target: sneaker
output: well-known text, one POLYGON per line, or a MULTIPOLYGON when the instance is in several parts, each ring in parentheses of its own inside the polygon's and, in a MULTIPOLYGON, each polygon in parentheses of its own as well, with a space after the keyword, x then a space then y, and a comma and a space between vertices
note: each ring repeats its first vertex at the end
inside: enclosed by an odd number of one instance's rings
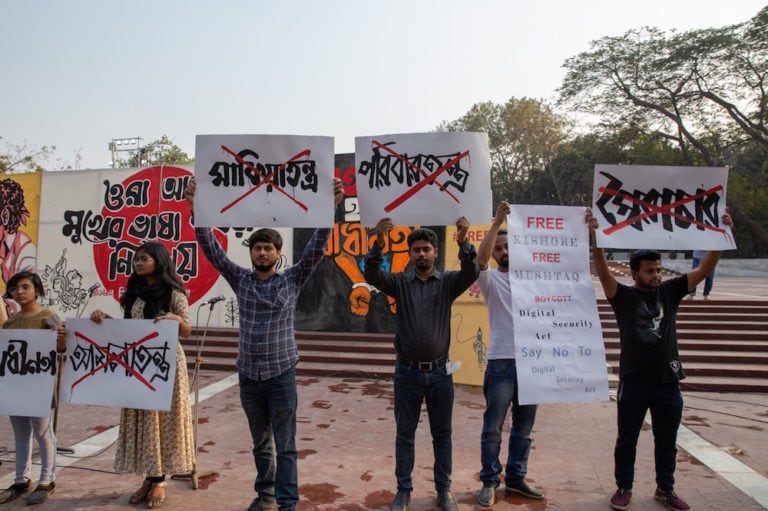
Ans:
POLYGON ((529 498, 539 500, 543 499, 544 497, 543 493, 527 485, 527 483, 523 480, 513 484, 506 484, 506 490, 509 491, 521 494, 529 498))
POLYGON ((657 487, 655 494, 655 499, 666 505, 670 509, 674 511, 685 511, 691 509, 689 505, 672 491, 664 491, 657 487))
POLYGON ((632 495, 632 491, 627 489, 619 488, 613 495, 610 500, 610 504, 611 508, 615 510, 620 511, 626 510, 629 506, 631 499, 632 495))
POLYGON ((456 501, 451 491, 442 491, 438 492, 436 501, 438 508, 442 511, 458 511, 458 506, 456 501))
POLYGON ((410 491, 398 490, 398 491, 393 501, 390 506, 390 511, 407 511, 410 500, 410 491))
POLYGON ((10 486, 6 489, 0 492, 0 504, 11 502, 17 499, 21 495, 29 490, 31 482, 28 478, 24 483, 15 483, 10 486))
POLYGON ((41 503, 45 501, 52 492, 53 494, 55 487, 55 482, 51 482, 47 485, 38 485, 34 491, 30 495, 27 499, 27 505, 36 505, 41 503))
POLYGON ((493 505, 495 501, 495 486, 490 486, 484 485, 481 490, 478 498, 478 502, 481 507, 489 507, 493 505))

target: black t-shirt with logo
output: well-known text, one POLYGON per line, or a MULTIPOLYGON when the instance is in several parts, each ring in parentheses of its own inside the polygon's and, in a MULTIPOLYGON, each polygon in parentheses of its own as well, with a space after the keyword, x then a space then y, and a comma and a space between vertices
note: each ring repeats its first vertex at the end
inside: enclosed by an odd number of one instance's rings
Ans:
POLYGON ((618 284, 616 295, 609 301, 614 311, 620 332, 621 351, 620 356, 620 380, 656 383, 675 382, 684 378, 685 374, 680 361, 676 329, 676 317, 680 302, 688 292, 687 274, 663 282, 656 291, 644 292, 632 286, 618 284))

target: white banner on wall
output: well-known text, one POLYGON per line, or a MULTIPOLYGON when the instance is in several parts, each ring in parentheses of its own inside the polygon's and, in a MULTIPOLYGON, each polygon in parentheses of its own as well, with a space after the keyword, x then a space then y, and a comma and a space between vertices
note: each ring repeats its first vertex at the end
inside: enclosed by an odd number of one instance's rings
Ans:
POLYGON ((99 325, 87 319, 68 319, 67 324, 67 361, 61 388, 63 402, 166 411, 170 410, 176 367, 177 362, 178 322, 170 320, 163 321, 114 319, 104 321, 99 325))
POLYGON ((331 227, 334 222, 333 178, 334 174, 334 142, 332 137, 268 135, 198 135, 196 139, 195 160, 195 177, 197 184, 195 200, 195 225, 211 227, 331 227))
POLYGON ((51 415, 53 395, 57 376, 56 332, 52 330, 22 329, 0 329, 0 403, 0 415, 43 417, 51 415))
POLYGON ((682 167, 660 166, 596 165, 593 186, 593 212, 600 226, 596 232, 597 246, 607 248, 692 250, 724 250, 737 248, 730 228, 722 224, 721 219, 725 212, 728 171, 726 167, 682 167))
POLYGON ((512 293, 517 372, 520 404, 527 404, 608 400, 608 380, 602 332, 589 266, 589 237, 583 207, 513 205, 507 218, 508 228, 509 275, 512 293))
POLYGON ((454 133, 437 133, 395 134, 355 138, 355 154, 357 173, 356 183, 360 209, 360 221, 364 226, 372 227, 382 218, 391 217, 395 225, 450 225, 463 215, 472 223, 486 223, 490 215, 491 196, 490 181, 490 156, 487 133, 454 133))

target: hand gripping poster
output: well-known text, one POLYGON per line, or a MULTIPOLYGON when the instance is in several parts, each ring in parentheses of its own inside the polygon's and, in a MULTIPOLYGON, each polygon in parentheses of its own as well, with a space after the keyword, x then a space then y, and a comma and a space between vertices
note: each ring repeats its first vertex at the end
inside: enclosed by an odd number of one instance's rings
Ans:
POLYGON ((97 324, 88 319, 67 319, 67 359, 61 388, 62 402, 170 411, 177 362, 184 364, 185 360, 177 361, 178 323, 172 320, 161 321, 126 319, 109 319, 97 324))
POLYGON ((512 294, 515 348, 520 404, 577 402, 608 400, 608 380, 604 344, 589 263, 589 236, 584 207, 514 205, 507 218, 508 232, 509 276, 512 294))
POLYGON ((487 222, 491 202, 490 175, 490 154, 487 134, 483 133, 420 133, 356 137, 355 154, 357 173, 357 188, 360 210, 360 222, 367 227, 373 227, 381 218, 390 217, 396 225, 451 225, 463 215, 473 224, 487 222))
POLYGON ((196 139, 195 162, 195 177, 197 184, 195 196, 195 225, 201 227, 331 227, 334 222, 333 176, 334 172, 334 146, 332 137, 265 135, 198 135, 196 139))
POLYGON ((596 165, 593 186, 593 213, 599 224, 596 234, 597 246, 607 248, 678 250, 724 250, 737 248, 730 227, 722 224, 722 217, 725 212, 728 169, 709 167, 634 166, 624 165, 596 165))

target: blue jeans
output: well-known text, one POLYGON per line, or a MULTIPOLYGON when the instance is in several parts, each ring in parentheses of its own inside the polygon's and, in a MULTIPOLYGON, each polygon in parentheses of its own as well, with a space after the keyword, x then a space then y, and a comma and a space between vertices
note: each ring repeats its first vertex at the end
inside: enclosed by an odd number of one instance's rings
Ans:
POLYGON ((483 427, 481 437, 481 467, 480 478, 484 485, 497 488, 500 484, 500 476, 502 469, 499 459, 502 428, 508 409, 512 406, 512 428, 510 432, 506 466, 505 484, 513 486, 523 480, 527 473, 527 464, 532 441, 530 436, 535 420, 537 405, 520 405, 518 399, 518 390, 516 370, 514 359, 489 360, 484 377, 483 390, 486 401, 486 408, 483 418, 483 427))
POLYGON ((51 417, 10 416, 10 421, 14 432, 16 455, 16 472, 14 483, 24 483, 31 475, 33 444, 33 438, 37 441, 39 448, 41 469, 38 484, 46 485, 55 481, 55 477, 57 440, 53 432, 51 417))
MULTIPOLYGON (((705 279, 703 294, 705 297, 710 295, 713 285, 715 271, 713 270, 705 279)), ((694 257, 692 260, 692 269, 696 269, 699 265, 701 261, 699 258, 694 257)), ((689 291, 693 297, 696 293, 696 287, 689 291)))
POLYGON ((651 411, 656 478, 657 486, 665 491, 672 491, 674 487, 674 473, 676 465, 676 436, 682 417, 683 401, 678 382, 654 384, 620 381, 617 397, 618 419, 618 434, 614 451, 616 484, 618 488, 632 489, 633 484, 637 442, 647 410, 651 411))
POLYGON ((297 453, 295 441, 297 401, 296 378, 295 367, 276 377, 261 381, 252 380, 241 374, 239 375, 241 403, 247 418, 253 443, 253 454, 257 471, 254 489, 263 500, 276 500, 280 510, 294 510, 299 499, 297 467, 297 453))
POLYGON ((451 375, 447 374, 445 367, 437 368, 430 372, 423 371, 401 364, 396 364, 394 378, 394 403, 396 427, 396 461, 395 472, 398 490, 409 491, 413 489, 411 474, 413 469, 415 456, 414 441, 420 415, 422 402, 426 401, 434 453, 434 475, 435 487, 438 492, 450 490, 452 466, 452 415, 454 396, 453 380, 451 375))

